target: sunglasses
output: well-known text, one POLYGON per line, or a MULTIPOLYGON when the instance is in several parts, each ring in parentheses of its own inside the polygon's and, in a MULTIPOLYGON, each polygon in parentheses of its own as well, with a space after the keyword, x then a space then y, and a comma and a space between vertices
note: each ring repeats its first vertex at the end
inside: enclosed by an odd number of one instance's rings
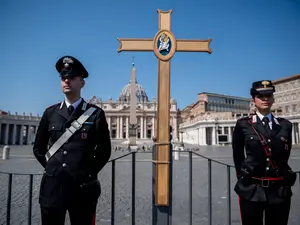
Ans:
POLYGON ((61 80, 64 81, 67 79, 69 80, 73 80, 78 77, 80 76, 73 76, 71 77, 61 77, 61 80))
POLYGON ((272 94, 264 95, 260 94, 255 96, 258 98, 270 98, 274 96, 272 94))

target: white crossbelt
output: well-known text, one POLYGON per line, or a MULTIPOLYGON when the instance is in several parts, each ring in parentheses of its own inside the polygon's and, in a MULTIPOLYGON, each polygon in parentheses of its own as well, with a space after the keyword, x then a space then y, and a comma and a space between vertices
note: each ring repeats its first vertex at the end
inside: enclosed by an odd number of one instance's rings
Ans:
POLYGON ((46 160, 48 161, 66 142, 75 132, 81 128, 83 123, 89 118, 96 109, 97 108, 91 107, 86 111, 76 120, 74 120, 69 128, 66 128, 66 130, 62 136, 54 143, 46 154, 46 160))

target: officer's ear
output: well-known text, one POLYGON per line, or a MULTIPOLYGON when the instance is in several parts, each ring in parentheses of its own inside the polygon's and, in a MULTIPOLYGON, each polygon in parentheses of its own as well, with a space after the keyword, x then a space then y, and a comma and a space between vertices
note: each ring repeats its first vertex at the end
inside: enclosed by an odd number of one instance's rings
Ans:
POLYGON ((85 84, 85 81, 83 77, 79 78, 81 79, 81 88, 83 88, 85 84))

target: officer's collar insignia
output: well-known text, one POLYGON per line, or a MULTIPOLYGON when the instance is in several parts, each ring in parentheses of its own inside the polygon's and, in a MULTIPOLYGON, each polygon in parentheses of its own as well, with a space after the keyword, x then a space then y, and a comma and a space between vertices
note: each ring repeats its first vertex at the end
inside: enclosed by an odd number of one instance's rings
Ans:
POLYGON ((256 115, 253 115, 252 118, 252 123, 256 123, 257 122, 257 118, 256 115))
POLYGON ((85 101, 82 106, 82 110, 85 111, 87 106, 87 103, 85 101))
POLYGON ((271 83, 268 81, 262 81, 261 84, 265 87, 263 88, 267 88, 267 86, 271 83))
POLYGON ((71 58, 67 57, 66 56, 63 60, 63 63, 65 68, 69 67, 69 64, 73 64, 74 62, 71 58))
POLYGON ((278 118, 273 117, 274 120, 277 125, 279 125, 279 123, 277 119, 278 118))

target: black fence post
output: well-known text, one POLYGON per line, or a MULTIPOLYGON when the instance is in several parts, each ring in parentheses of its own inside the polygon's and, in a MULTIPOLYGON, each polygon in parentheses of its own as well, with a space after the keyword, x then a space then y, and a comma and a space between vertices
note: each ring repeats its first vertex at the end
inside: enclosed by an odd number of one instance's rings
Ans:
POLYGON ((11 208, 11 201, 12 185, 12 174, 9 174, 8 185, 8 189, 7 204, 6 222, 7 225, 10 225, 11 208))
POLYGON ((31 173, 29 176, 29 189, 28 204, 28 225, 31 225, 32 221, 31 219, 32 217, 32 200, 33 184, 33 176, 31 173))

